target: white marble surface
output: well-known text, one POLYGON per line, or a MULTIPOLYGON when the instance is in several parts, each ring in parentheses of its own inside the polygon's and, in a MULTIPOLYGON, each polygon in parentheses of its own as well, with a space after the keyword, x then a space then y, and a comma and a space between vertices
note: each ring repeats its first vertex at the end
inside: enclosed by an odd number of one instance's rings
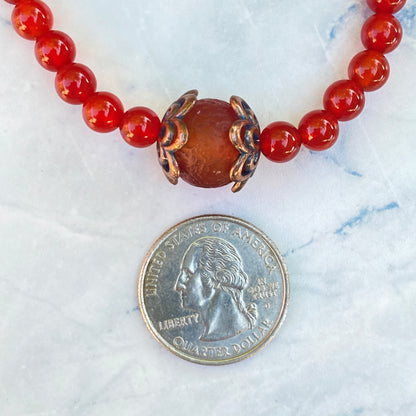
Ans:
MULTIPOLYGON (((304 149, 293 162, 278 166, 263 158, 254 177, 238 196, 228 189, 200 190, 182 183, 173 188, 164 178, 153 149, 135 150, 121 141, 117 132, 101 136, 84 127, 79 107, 68 106, 55 96, 52 74, 41 69, 33 58, 32 43, 19 38, 8 23, 12 7, 3 1, 0 5, 0 330, 0 413, 5 416, 130 415, 264 415, 411 416, 416 414, 416 145, 416 1, 411 0, 400 14, 406 33, 401 47, 389 55, 392 70, 391 79, 383 89, 368 95, 366 110, 358 119, 343 125, 340 140, 330 151, 316 155, 304 149), (185 218, 206 213, 232 214, 254 223, 272 237, 285 255, 291 276, 291 301, 287 319, 279 334, 266 349, 247 361, 222 368, 201 367, 178 359, 160 347, 147 330, 137 307, 136 286, 140 263, 154 240, 165 230, 185 218)), ((188 89, 199 88, 200 96, 228 99, 233 93, 244 97, 256 112, 262 125, 280 119, 296 124, 305 112, 321 106, 322 93, 331 82, 345 77, 348 60, 361 49, 359 29, 368 13, 364 0, 240 0, 122 1, 48 0, 55 15, 55 28, 68 32, 78 45, 78 60, 95 70, 101 90, 110 90, 121 97, 126 107, 146 104, 161 115, 172 101, 188 89)))

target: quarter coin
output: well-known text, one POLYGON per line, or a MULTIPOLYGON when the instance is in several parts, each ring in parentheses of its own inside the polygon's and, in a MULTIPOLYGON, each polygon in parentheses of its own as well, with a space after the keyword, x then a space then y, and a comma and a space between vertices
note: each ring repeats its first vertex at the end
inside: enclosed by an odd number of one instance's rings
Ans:
POLYGON ((140 308, 147 326, 155 338, 170 351, 182 358, 198 364, 215 365, 229 364, 247 358, 265 346, 278 331, 286 315, 289 295, 289 279, 287 269, 282 257, 272 241, 261 231, 249 223, 231 216, 212 215, 191 218, 175 226, 162 235, 147 254, 140 273, 138 292, 140 308))

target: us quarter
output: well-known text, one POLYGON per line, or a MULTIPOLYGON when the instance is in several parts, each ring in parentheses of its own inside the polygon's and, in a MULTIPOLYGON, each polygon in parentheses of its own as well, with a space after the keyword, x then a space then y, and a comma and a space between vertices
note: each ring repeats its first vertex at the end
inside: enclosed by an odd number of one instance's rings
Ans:
POLYGON ((162 235, 149 252, 141 269, 138 288, 140 308, 147 326, 156 339, 171 352, 182 358, 198 364, 216 365, 229 364, 247 358, 265 346, 278 331, 286 315, 289 295, 289 276, 282 257, 272 241, 256 227, 240 219, 227 216, 213 215, 192 218, 175 226, 162 235))

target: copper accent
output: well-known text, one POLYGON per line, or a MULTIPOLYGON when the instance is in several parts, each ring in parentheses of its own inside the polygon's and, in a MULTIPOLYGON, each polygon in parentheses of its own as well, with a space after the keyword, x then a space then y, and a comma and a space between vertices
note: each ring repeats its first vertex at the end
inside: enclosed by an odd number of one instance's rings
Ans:
POLYGON ((169 107, 162 121, 161 131, 158 139, 157 146, 159 161, 167 178, 172 184, 177 185, 180 174, 179 167, 175 155, 176 152, 184 147, 188 139, 188 129, 182 118, 191 110, 197 100, 198 90, 191 90, 184 94, 169 107))
POLYGON ((239 118, 230 129, 230 139, 233 144, 240 154, 233 167, 230 172, 230 178, 235 183, 232 188, 232 192, 237 192, 243 188, 246 183, 253 175, 260 157, 260 126, 254 113, 245 101, 241 98, 233 95, 230 100, 231 105, 239 118))

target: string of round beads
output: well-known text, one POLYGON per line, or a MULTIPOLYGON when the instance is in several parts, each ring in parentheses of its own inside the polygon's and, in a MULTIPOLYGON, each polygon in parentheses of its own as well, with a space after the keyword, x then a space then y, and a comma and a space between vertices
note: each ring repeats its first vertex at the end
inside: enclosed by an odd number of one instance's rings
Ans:
POLYGON ((279 121, 272 123, 260 131, 256 117, 246 102, 239 97, 231 96, 230 103, 212 99, 197 100, 197 90, 189 91, 172 104, 161 121, 155 112, 148 108, 140 106, 125 111, 120 99, 110 92, 97 91, 97 81, 91 69, 80 63, 75 62, 76 48, 72 39, 62 31, 53 30, 53 16, 49 7, 40 0, 4 0, 15 6, 12 13, 12 23, 16 32, 25 39, 35 41, 35 56, 40 65, 47 70, 56 72, 55 87, 60 98, 69 104, 82 105, 82 113, 86 124, 95 131, 105 133, 118 129, 126 143, 139 148, 149 146, 157 142, 159 161, 167 178, 175 185, 180 177, 193 185, 204 187, 219 187, 234 181, 233 191, 239 191, 254 173, 261 152, 269 159, 275 162, 288 162, 298 154, 302 145, 314 151, 326 150, 335 143, 339 135, 339 122, 351 120, 363 111, 366 92, 377 90, 385 84, 389 76, 390 68, 385 55, 397 48, 402 38, 402 28, 399 21, 393 16, 405 5, 406 0, 367 0, 368 7, 375 13, 364 22, 361 34, 361 39, 365 49, 352 58, 348 68, 348 78, 334 82, 324 93, 323 108, 309 112, 301 120, 298 127, 279 121))

